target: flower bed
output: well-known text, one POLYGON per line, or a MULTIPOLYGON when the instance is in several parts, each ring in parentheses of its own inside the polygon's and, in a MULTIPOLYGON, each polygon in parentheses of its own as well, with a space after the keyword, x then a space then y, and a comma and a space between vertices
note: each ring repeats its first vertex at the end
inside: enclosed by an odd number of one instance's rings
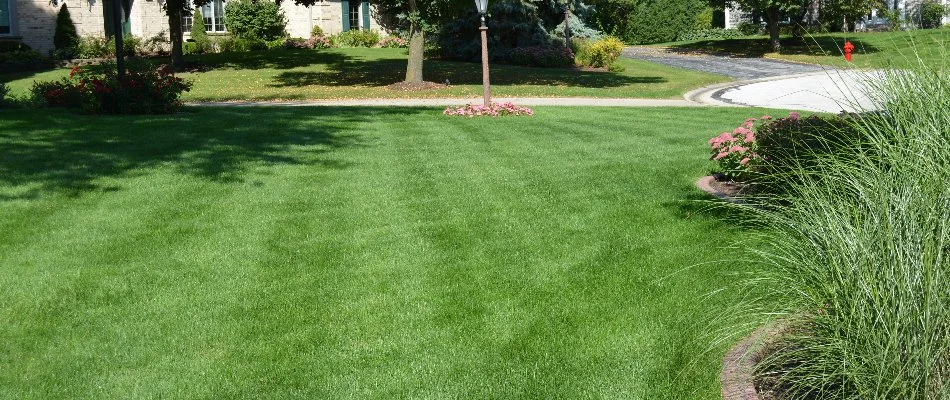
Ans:
POLYGON ((176 112, 181 107, 180 94, 191 89, 191 84, 173 75, 170 69, 164 66, 158 69, 147 66, 130 67, 125 76, 117 77, 115 69, 107 68, 101 72, 87 68, 75 67, 71 70, 68 77, 58 81, 36 82, 31 90, 34 99, 49 106, 83 110, 90 113, 107 114, 164 114, 176 112))
POLYGON ((504 103, 492 103, 488 106, 481 105, 469 104, 459 107, 447 107, 443 112, 444 115, 451 116, 460 116, 472 118, 479 116, 488 116, 492 117, 507 116, 519 116, 524 115, 528 116, 533 115, 534 111, 527 107, 517 106, 509 102, 504 103))

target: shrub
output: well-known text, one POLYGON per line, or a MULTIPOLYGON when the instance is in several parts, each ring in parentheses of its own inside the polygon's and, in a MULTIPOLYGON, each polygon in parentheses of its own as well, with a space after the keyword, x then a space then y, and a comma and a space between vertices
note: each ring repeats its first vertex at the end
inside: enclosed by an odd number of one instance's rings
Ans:
POLYGON ((568 47, 553 45, 545 47, 539 46, 512 48, 507 56, 507 62, 516 65, 540 67, 562 67, 574 65, 574 55, 568 47))
POLYGON ((937 1, 930 0, 923 3, 919 6, 920 21, 921 27, 927 29, 940 28, 942 25, 942 20, 944 16, 948 14, 948 6, 946 6, 937 1))
POLYGON ((667 42, 675 40, 680 33, 690 31, 695 29, 698 14, 704 12, 706 3, 702 0, 648 0, 639 2, 635 10, 630 16, 629 31, 624 39, 631 43, 640 44, 667 42))
MULTIPOLYGON (((141 39, 136 36, 132 35, 125 35, 123 38, 123 50, 126 56, 131 57, 135 56, 139 54, 138 52, 141 47, 141 39)), ((115 43, 114 38, 109 40, 109 44, 114 50, 115 46, 115 43)))
POLYGON ((202 16, 200 8, 196 8, 193 13, 192 20, 193 20, 192 27, 190 32, 191 40, 194 44, 194 53, 204 53, 212 50, 212 44, 205 27, 203 15, 202 16))
POLYGON ((310 36, 312 37, 316 37, 323 36, 323 32, 322 28, 318 25, 314 25, 312 29, 311 28, 310 36))
POLYGON ((767 115, 760 118, 749 118, 740 126, 729 132, 723 132, 706 142, 711 148, 711 160, 717 161, 721 173, 731 180, 742 182, 748 181, 753 176, 752 172, 761 159, 757 153, 758 149, 755 132, 756 124, 770 121, 772 117, 767 115))
POLYGON ((311 49, 324 49, 333 47, 330 39, 324 36, 315 36, 308 39, 305 43, 305 47, 311 49))
MULTIPOLYGON (((594 40, 600 39, 605 35, 599 30, 591 27, 586 24, 583 19, 571 12, 570 17, 570 34, 572 39, 577 38, 581 39, 594 40)), ((549 31, 551 36, 556 40, 564 41, 564 35, 565 23, 561 22, 549 31)))
POLYGON ((712 152, 712 160, 717 161, 721 173, 732 180, 756 184, 756 192, 780 193, 790 180, 812 179, 818 167, 824 158, 853 151, 849 144, 861 141, 859 133, 854 129, 855 121, 853 116, 845 115, 834 117, 825 117, 814 115, 804 118, 797 112, 791 112, 788 117, 775 119, 767 115, 760 118, 750 118, 730 132, 724 132, 708 141, 712 152))
POLYGON ((619 39, 612 37, 608 37, 592 43, 583 50, 577 57, 578 62, 583 65, 593 67, 608 67, 616 61, 623 49, 624 45, 619 39))
POLYGON ((284 48, 285 43, 285 39, 280 38, 282 39, 276 39, 271 41, 267 41, 265 44, 267 49, 270 50, 284 48))
POLYGON ((255 1, 249 0, 235 0, 226 2, 225 15, 228 31, 236 37, 251 40, 271 41, 286 37, 286 18, 279 5, 272 1, 264 0, 255 1))
POLYGON ((0 107, 3 107, 6 103, 6 98, 8 95, 10 90, 9 89, 6 85, 6 83, 4 83, 0 82, 0 107))
POLYGON ((80 38, 77 55, 80 58, 110 58, 114 57, 114 45, 110 47, 110 41, 102 36, 84 36, 80 38))
POLYGON ((329 38, 334 47, 340 47, 344 48, 353 47, 374 47, 380 40, 380 35, 377 31, 352 29, 348 31, 342 32, 329 38))
POLYGON ((230 36, 223 39, 218 43, 219 50, 222 52, 244 52, 266 50, 268 47, 266 42, 260 39, 254 39, 230 36))
POLYGON ((30 50, 26 47, 27 50, 23 50, 4 52, 0 52, 0 73, 18 72, 34 70, 52 67, 53 62, 36 51, 30 50))
MULTIPOLYGON (((492 60, 506 61, 511 50, 518 47, 546 47, 550 45, 551 40, 540 19, 537 5, 531 2, 524 2, 517 0, 503 0, 495 2, 489 2, 491 18, 487 18, 489 55, 492 60)), ((451 59, 467 61, 479 61, 481 57, 481 48, 480 35, 477 26, 479 26, 479 15, 473 11, 469 11, 459 18, 444 25, 437 37, 442 56, 451 59)))
POLYGON ((852 144, 862 142, 860 131, 855 129, 855 121, 851 116, 823 117, 815 115, 803 118, 797 113, 791 113, 789 117, 777 119, 762 125, 756 132, 757 151, 762 160, 755 164, 756 182, 759 192, 765 191, 776 194, 783 192, 790 182, 805 179, 814 179, 819 172, 821 163, 827 158, 849 153, 856 150, 852 144))
POLYGON ((821 155, 815 179, 793 181, 784 195, 783 205, 750 209, 764 227, 756 254, 764 265, 754 284, 768 288, 771 310, 786 319, 788 327, 771 354, 760 365, 760 376, 772 380, 785 399, 897 399, 920 400, 946 399, 950 393, 950 301, 946 288, 950 286, 950 165, 950 120, 945 106, 950 98, 950 74, 923 67, 912 70, 890 71, 869 80, 872 100, 885 111, 850 120, 860 138, 847 143, 854 151, 821 155))
POLYGON ((163 55, 168 53, 170 48, 171 43, 167 32, 163 30, 157 33, 153 36, 141 42, 138 49, 139 53, 147 55, 163 55))
POLYGON ((27 45, 21 42, 15 41, 0 41, 0 53, 12 52, 19 51, 31 51, 32 49, 27 45))
POLYGON ((310 48, 307 45, 307 39, 301 38, 294 37, 290 38, 286 38, 283 42, 283 47, 287 49, 303 49, 310 48))
POLYGON ((737 29, 732 29, 712 28, 710 29, 696 30, 680 34, 677 38, 678 41, 711 40, 730 39, 743 37, 745 35, 737 29))
POLYGON ((180 96, 183 92, 190 90, 191 84, 175 77, 167 67, 153 68, 146 64, 130 63, 126 75, 121 79, 116 76, 114 68, 107 67, 95 70, 105 72, 95 72, 91 69, 73 68, 68 77, 58 81, 36 82, 31 90, 34 99, 49 106, 83 110, 87 112, 101 114, 163 114, 176 112, 181 107, 180 96))
POLYGON ((57 15, 56 25, 53 39, 56 57, 66 59, 75 57, 79 41, 79 37, 75 25, 72 20, 66 4, 62 4, 57 15))
POLYGON ((509 102, 505 103, 491 103, 488 107, 481 105, 468 104, 460 107, 449 107, 444 110, 443 114, 449 116, 461 116, 471 118, 485 116, 495 117, 504 116, 528 116, 533 115, 533 110, 527 107, 517 106, 509 102))
POLYGON ((751 23, 746 21, 742 21, 736 25, 735 29, 739 31, 742 35, 747 36, 758 35, 763 33, 761 25, 751 23))
POLYGON ((397 36, 389 36, 382 39, 377 43, 376 47, 387 48, 407 48, 409 43, 406 39, 401 38, 397 36))

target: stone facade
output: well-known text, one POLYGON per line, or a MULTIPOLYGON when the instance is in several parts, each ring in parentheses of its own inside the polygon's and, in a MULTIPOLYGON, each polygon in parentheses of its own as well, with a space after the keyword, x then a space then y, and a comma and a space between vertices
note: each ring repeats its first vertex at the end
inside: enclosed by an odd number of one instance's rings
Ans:
MULTIPOLYGON (((0 35, 0 40, 9 39, 20 40, 35 50, 45 54, 52 50, 56 16, 60 6, 64 4, 68 6, 71 16, 79 34, 83 36, 92 35, 101 36, 105 34, 105 25, 103 0, 0 0, 11 2, 12 26, 10 35, 0 35)), ((310 7, 296 5, 292 1, 286 0, 280 4, 287 18, 287 32, 292 37, 309 37, 313 26, 318 25, 326 35, 342 32, 344 28, 344 4, 339 0, 323 0, 310 7)), ((128 18, 130 30, 133 35, 143 38, 149 38, 163 32, 167 35, 168 27, 167 17, 162 10, 160 0, 133 0, 128 18)), ((370 12, 370 29, 385 32, 379 22, 375 12, 370 12)))

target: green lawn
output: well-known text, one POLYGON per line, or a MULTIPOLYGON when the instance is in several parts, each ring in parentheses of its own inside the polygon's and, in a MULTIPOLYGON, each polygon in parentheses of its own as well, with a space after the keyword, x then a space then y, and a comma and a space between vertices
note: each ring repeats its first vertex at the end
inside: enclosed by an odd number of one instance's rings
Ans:
POLYGON ((916 30, 915 31, 893 32, 819 34, 802 38, 786 37, 782 39, 782 53, 772 53, 767 37, 753 37, 740 39, 714 40, 669 43, 660 45, 676 50, 698 50, 729 53, 750 57, 767 57, 814 64, 828 65, 841 67, 849 65, 862 68, 905 67, 917 63, 917 59, 934 66, 944 66, 950 58, 950 29, 916 30), (855 47, 853 63, 844 61, 842 48, 846 40, 850 40, 855 47))
MULTIPOLYGON (((388 89, 388 85, 402 81, 405 77, 406 53, 403 49, 356 49, 306 50, 278 50, 265 52, 210 54, 190 58, 188 62, 197 63, 204 72, 186 73, 181 76, 194 81, 195 88, 184 96, 185 101, 266 100, 479 97, 482 92, 481 64, 433 60, 425 61, 425 76, 427 80, 442 83, 448 80, 452 87, 435 90, 410 92, 388 89)), ((491 69, 492 90, 494 96, 537 97, 675 98, 679 98, 689 90, 729 80, 724 77, 639 61, 623 59, 619 62, 627 68, 623 73, 601 72, 559 68, 530 68, 494 64, 491 69)), ((66 75, 67 69, 40 73, 0 76, 0 82, 9 81, 14 94, 26 92, 34 80, 54 80, 66 75)))
POLYGON ((730 109, 539 108, 533 117, 473 120, 443 117, 437 109, 384 108, 191 108, 170 117, 81 117, 53 110, 0 110, 0 337, 0 398, 566 398, 719 399, 718 364, 727 344, 712 345, 711 322, 736 299, 704 294, 731 284, 747 265, 705 263, 727 256, 716 249, 739 238, 738 229, 705 211, 693 182, 708 170, 706 138, 762 111, 730 109))

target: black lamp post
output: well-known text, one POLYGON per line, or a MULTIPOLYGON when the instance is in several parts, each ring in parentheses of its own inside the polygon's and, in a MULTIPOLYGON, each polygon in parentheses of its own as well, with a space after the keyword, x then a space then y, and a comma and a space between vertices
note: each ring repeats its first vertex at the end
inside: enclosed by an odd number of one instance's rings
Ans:
POLYGON ((477 10, 480 15, 481 25, 479 29, 480 31, 482 51, 483 88, 483 94, 484 106, 490 106, 490 94, 489 71, 488 60, 487 37, 487 29, 485 18, 487 11, 487 0, 475 0, 477 10))

